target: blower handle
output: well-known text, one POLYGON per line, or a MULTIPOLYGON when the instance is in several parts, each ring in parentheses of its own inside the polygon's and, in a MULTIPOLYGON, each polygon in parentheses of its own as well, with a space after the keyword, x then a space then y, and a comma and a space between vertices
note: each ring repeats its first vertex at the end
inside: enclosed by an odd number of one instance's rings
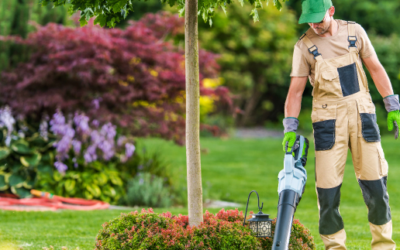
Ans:
MULTIPOLYGON (((286 151, 288 150, 288 142, 289 144, 288 140, 285 145, 285 153, 288 154, 292 154, 294 149, 294 146, 292 147, 290 152, 286 151)), ((297 142, 297 137, 296 140, 297 142)))

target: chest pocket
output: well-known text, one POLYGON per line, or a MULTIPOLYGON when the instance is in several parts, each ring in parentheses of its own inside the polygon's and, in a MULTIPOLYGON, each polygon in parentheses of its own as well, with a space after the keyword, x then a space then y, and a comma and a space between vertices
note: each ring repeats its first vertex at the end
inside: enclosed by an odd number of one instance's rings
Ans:
POLYGON ((357 64, 353 63, 352 64, 342 67, 338 68, 337 70, 339 74, 340 83, 342 91, 344 97, 347 96, 354 94, 360 91, 359 83, 358 78, 356 65, 357 64))
POLYGON ((326 96, 342 97, 342 92, 339 79, 339 75, 337 69, 335 68, 324 68, 326 69, 321 69, 321 76, 319 82, 319 97, 326 96))
POLYGON ((338 77, 338 73, 337 70, 330 70, 322 72, 322 78, 327 81, 332 81, 338 77))
POLYGON ((328 150, 332 149, 335 143, 336 116, 336 111, 337 107, 334 105, 322 104, 324 105, 314 105, 312 113, 312 118, 314 134, 315 148, 316 151, 328 150))

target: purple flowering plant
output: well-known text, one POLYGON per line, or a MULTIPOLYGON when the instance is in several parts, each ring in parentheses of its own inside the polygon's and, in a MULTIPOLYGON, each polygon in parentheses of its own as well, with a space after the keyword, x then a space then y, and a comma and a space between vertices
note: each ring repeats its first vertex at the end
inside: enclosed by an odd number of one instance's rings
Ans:
POLYGON ((97 199, 108 202, 112 204, 119 204, 121 199, 125 196, 127 179, 132 178, 131 174, 120 170, 122 168, 135 169, 135 146, 131 137, 121 136, 116 126, 109 122, 103 123, 91 119, 82 112, 76 112, 72 115, 64 115, 60 110, 53 114, 48 124, 48 134, 54 136, 55 140, 52 144, 54 155, 54 160, 51 173, 40 173, 40 177, 37 185, 37 189, 47 191, 65 197, 79 197, 89 199, 97 199))
POLYGON ((12 115, 10 108, 7 106, 5 107, 0 109, 0 127, 3 128, 3 127, 7 129, 7 133, 5 141, 6 146, 10 146, 11 139, 11 135, 14 130, 15 119, 14 118, 12 115))
POLYGON ((72 161, 75 168, 81 164, 84 166, 96 161, 108 162, 110 161, 123 163, 133 156, 135 151, 135 147, 131 140, 124 136, 117 136, 116 126, 109 122, 101 125, 95 120, 91 121, 88 116, 81 112, 77 112, 69 120, 64 116, 61 111, 57 111, 50 121, 50 131, 58 138, 54 145, 56 152, 55 161, 54 165, 60 173, 64 173, 69 168, 66 163, 72 161))
POLYGON ((165 163, 159 159, 159 155, 148 155, 144 149, 138 150, 129 136, 121 136, 116 126, 111 123, 101 123, 96 120, 91 120, 83 113, 77 112, 73 115, 65 115, 58 111, 49 118, 45 117, 37 124, 13 113, 11 109, 3 106, 0 110, 0 159, 1 163, 0 180, 0 190, 18 195, 23 198, 30 196, 30 188, 49 192, 64 197, 77 197, 89 199, 98 199, 114 204, 126 204, 126 193, 128 181, 137 176, 139 184, 143 184, 142 174, 149 173, 153 176, 159 176, 167 179, 164 184, 169 187, 172 183, 172 178, 165 169, 165 163))

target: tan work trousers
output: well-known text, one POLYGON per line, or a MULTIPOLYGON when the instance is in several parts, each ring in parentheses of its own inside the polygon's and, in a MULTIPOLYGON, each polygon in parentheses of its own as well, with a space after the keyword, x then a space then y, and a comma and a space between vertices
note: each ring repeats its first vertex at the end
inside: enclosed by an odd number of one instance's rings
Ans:
MULTIPOLYGON (((317 125, 328 121, 336 120, 332 127, 331 140, 325 139, 321 140, 317 137, 316 147, 326 147, 322 150, 316 150, 316 185, 320 215, 320 234, 327 249, 346 249, 345 244, 346 238, 343 221, 339 212, 340 192, 347 156, 348 148, 351 151, 355 173, 362 191, 364 199, 369 211, 368 218, 373 239, 371 245, 373 249, 395 249, 395 245, 392 239, 392 226, 390 210, 386 188, 388 168, 381 145, 379 141, 367 142, 363 136, 363 127, 362 115, 367 113, 360 113, 359 111, 375 114, 375 109, 368 94, 357 94, 341 102, 315 102, 313 115, 312 119, 314 123, 314 133, 319 133, 320 129, 317 125)), ((325 124, 322 128, 325 134, 329 131, 329 125, 325 124)), ((364 133, 365 137, 374 139, 376 135, 364 133)))
POLYGON ((316 47, 306 35, 301 36, 316 61, 315 68, 315 79, 313 93, 313 106, 312 117, 316 158, 315 162, 316 188, 320 213, 319 230, 326 249, 346 249, 345 245, 346 237, 343 221, 339 211, 340 197, 340 192, 348 150, 350 147, 356 176, 360 185, 365 203, 368 209, 368 217, 372 239, 371 246, 373 250, 395 250, 395 244, 392 239, 392 227, 391 216, 386 185, 387 180, 388 168, 380 142, 380 134, 376 119, 375 108, 369 93, 367 79, 359 60, 359 55, 355 43, 357 39, 354 33, 354 23, 349 22, 349 53, 342 56, 324 60, 316 47))

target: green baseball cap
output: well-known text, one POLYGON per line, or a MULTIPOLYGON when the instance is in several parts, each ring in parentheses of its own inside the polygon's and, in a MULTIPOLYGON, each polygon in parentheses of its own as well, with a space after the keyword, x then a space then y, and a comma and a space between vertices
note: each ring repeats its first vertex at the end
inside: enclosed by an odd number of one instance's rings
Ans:
POLYGON ((306 23, 317 23, 322 21, 323 20, 327 10, 332 6, 332 1, 330 0, 303 0, 302 5, 302 13, 299 20, 299 24, 306 23))

